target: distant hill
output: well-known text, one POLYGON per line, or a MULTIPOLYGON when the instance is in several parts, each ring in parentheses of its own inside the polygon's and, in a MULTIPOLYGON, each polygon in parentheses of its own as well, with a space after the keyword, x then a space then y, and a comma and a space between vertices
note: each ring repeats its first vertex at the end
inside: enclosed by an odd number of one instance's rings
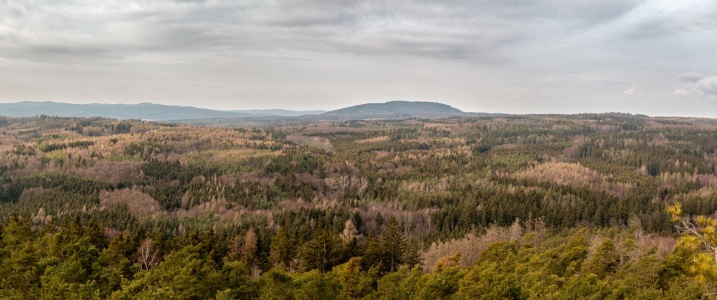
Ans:
POLYGON ((447 117, 464 115, 467 114, 458 109, 445 104, 432 102, 391 101, 384 103, 370 103, 348 107, 324 113, 320 116, 329 119, 402 119, 414 117, 419 118, 432 118, 447 117))
POLYGON ((425 102, 394 101, 383 103, 371 103, 354 106, 328 112, 320 110, 308 111, 297 111, 278 109, 256 110, 237 110, 229 111, 215 110, 186 106, 178 106, 147 103, 133 104, 75 104, 52 102, 27 102, 0 103, 0 116, 15 117, 29 117, 41 115, 69 117, 99 117, 119 119, 136 119, 156 121, 176 121, 180 123, 197 124, 224 124, 254 122, 264 123, 330 120, 392 119, 419 118, 433 118, 469 115, 456 108, 441 103, 425 102))
POLYGON ((133 104, 75 104, 51 102, 18 102, 16 103, 0 103, 0 116, 17 117, 28 117, 40 115, 75 117, 100 117, 120 119, 137 119, 159 121, 205 119, 249 118, 271 116, 295 116, 322 113, 323 111, 300 112, 285 110, 261 110, 239 111, 226 111, 206 109, 187 106, 178 106, 147 103, 133 104))

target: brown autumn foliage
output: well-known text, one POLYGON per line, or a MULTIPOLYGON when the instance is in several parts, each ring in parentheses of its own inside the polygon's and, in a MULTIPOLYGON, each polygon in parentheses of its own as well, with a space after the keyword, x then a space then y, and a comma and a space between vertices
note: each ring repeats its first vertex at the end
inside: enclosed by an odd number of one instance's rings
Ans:
POLYGON ((136 216, 148 216, 162 211, 158 202, 148 194, 144 192, 137 187, 128 188, 112 191, 100 191, 100 205, 106 207, 112 207, 117 205, 126 204, 130 212, 131 213, 136 216))
POLYGON ((300 145, 311 147, 319 148, 324 150, 328 152, 332 150, 333 148, 329 140, 328 139, 314 136, 307 136, 300 134, 292 134, 287 136, 287 140, 300 145))
POLYGON ((604 191, 615 196, 624 197, 629 193, 630 185, 625 183, 612 181, 607 177, 598 172, 585 167, 577 163, 553 162, 548 162, 525 169, 514 174, 513 176, 519 179, 526 179, 541 182, 549 181, 559 185, 587 186, 596 191, 604 191))
MULTIPOLYGON (((436 265, 442 262, 445 262, 447 257, 451 257, 458 253, 462 253, 458 256, 460 265, 467 267, 472 266, 481 253, 489 247, 493 243, 501 241, 516 241, 521 238, 524 230, 517 220, 512 226, 507 228, 495 226, 490 226, 484 234, 469 233, 462 238, 458 239, 452 239, 448 241, 440 243, 434 243, 420 254, 424 265, 424 272, 432 272, 436 265)), ((547 234, 544 225, 540 224, 535 229, 536 236, 547 234)))

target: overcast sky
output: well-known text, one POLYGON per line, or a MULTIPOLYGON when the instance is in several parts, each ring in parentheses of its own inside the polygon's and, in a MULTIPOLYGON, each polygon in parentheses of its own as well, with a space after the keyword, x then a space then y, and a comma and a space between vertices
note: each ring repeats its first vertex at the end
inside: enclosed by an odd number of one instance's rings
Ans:
POLYGON ((660 115, 717 117, 717 1, 632 0, 381 0, 283 0, 131 1, 119 0, 0 0, 0 102, 49 101, 80 103, 134 103, 147 102, 227 109, 285 108, 290 109, 333 109, 368 102, 403 100, 442 102, 466 111, 522 113, 567 113, 616 111, 660 115))

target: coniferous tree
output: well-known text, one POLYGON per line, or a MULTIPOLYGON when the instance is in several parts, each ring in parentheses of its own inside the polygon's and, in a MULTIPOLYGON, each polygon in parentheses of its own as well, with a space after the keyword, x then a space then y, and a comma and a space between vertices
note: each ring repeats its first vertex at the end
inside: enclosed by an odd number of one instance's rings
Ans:
POLYGON ((294 244, 290 241, 285 229, 286 228, 281 227, 277 232, 271 239, 271 243, 269 259, 273 267, 278 267, 282 269, 289 270, 291 267, 291 261, 293 260, 295 251, 294 244))
POLYGON ((382 269, 388 272, 395 272, 406 260, 405 253, 406 255, 406 241, 397 219, 392 216, 387 223, 381 234, 381 246, 383 254, 382 261, 382 269))
POLYGON ((341 243, 338 237, 325 230, 320 230, 314 234, 314 237, 303 245, 300 255, 302 260, 303 266, 305 270, 311 270, 315 269, 321 272, 327 272, 341 260, 341 243))
POLYGON ((594 274, 601 278, 603 278, 616 270, 619 264, 619 256, 612 240, 606 238, 598 247, 593 254, 588 257, 582 267, 584 272, 594 274))

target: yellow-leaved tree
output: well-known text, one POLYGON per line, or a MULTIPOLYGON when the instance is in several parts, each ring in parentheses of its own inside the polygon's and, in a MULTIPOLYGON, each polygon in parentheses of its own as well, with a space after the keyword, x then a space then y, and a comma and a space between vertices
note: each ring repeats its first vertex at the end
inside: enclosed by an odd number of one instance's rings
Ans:
POLYGON ((698 216, 690 221, 682 217, 682 208, 680 202, 668 207, 667 212, 671 215, 671 220, 681 235, 678 239, 674 251, 691 256, 689 267, 689 271, 697 282, 704 284, 709 290, 711 295, 717 294, 717 219, 702 216, 698 216))

